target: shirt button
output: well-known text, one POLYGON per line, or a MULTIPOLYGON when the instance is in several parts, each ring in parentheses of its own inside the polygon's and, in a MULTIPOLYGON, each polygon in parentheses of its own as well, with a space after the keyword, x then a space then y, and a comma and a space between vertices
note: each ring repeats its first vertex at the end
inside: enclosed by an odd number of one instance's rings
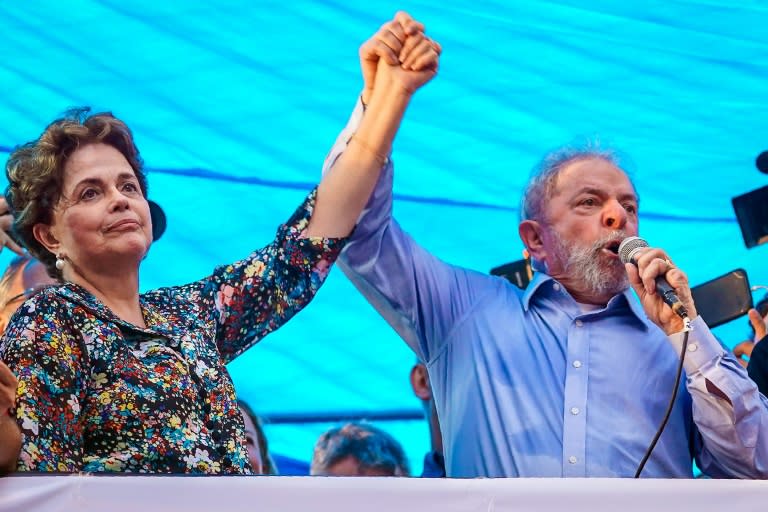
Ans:
POLYGON ((581 327, 583 326, 583 322, 579 319, 578 318, 575 322, 575 324, 577 327, 581 327))
POLYGON ((554 283, 553 288, 556 291, 560 291, 561 285, 557 283, 554 283))
POLYGON ((697 344, 689 344, 687 348, 688 351, 691 352, 695 352, 698 348, 697 344))
POLYGON ((572 364, 574 368, 579 368, 583 365, 582 364, 580 360, 574 360, 572 364))
POLYGON ((577 458, 575 456, 571 456, 568 458, 568 462, 571 464, 576 464, 577 462, 577 458))
POLYGON ((577 407, 572 407, 570 410, 571 414, 576 415, 578 415, 580 411, 581 410, 577 407))

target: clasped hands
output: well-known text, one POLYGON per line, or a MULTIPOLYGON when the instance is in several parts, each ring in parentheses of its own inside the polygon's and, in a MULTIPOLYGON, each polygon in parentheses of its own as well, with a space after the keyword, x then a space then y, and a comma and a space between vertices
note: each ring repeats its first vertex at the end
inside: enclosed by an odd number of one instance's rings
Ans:
POLYGON ((436 75, 442 49, 439 43, 425 36, 425 28, 423 24, 415 20, 407 13, 399 11, 392 20, 384 23, 378 31, 360 47, 359 53, 364 83, 362 98, 364 104, 368 105, 375 87, 398 87, 401 93, 412 94, 436 75))

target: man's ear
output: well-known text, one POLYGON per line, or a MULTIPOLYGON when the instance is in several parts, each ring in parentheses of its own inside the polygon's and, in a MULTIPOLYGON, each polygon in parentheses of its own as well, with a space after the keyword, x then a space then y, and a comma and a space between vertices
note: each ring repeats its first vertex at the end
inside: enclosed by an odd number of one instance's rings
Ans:
POLYGON ((546 262, 546 252, 544 245, 542 234, 542 227, 537 221, 531 220, 523 220, 518 227, 519 235, 529 254, 532 259, 539 262, 546 262))
POLYGON ((36 240, 50 252, 55 255, 58 254, 61 245, 57 238, 54 235, 50 225, 38 223, 32 227, 33 234, 36 240))
POLYGON ((419 363, 412 368, 410 375, 411 384, 414 394, 420 399, 424 401, 430 400, 432 397, 432 393, 429 382, 428 374, 426 368, 423 364, 419 363))

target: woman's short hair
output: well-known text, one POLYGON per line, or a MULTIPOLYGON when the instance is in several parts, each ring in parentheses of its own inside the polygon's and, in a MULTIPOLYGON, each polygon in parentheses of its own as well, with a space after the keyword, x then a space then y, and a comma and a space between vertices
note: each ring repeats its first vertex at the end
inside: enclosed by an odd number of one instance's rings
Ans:
POLYGON ((61 279, 61 274, 55 267, 55 256, 34 238, 33 228, 37 223, 51 224, 54 209, 62 197, 63 175, 66 162, 78 148, 91 144, 102 143, 112 146, 124 156, 134 171, 143 194, 147 196, 147 182, 143 170, 143 163, 128 126, 108 112, 91 114, 88 107, 70 110, 47 126, 39 138, 18 147, 11 154, 6 165, 6 173, 9 184, 5 194, 7 202, 14 216, 13 233, 35 258, 41 261, 52 278, 61 279))

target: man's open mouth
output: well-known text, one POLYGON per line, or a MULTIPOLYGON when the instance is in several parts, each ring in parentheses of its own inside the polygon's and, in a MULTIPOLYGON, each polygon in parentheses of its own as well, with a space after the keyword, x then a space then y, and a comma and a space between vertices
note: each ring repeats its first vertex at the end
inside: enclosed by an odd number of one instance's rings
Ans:
POLYGON ((616 240, 609 243, 604 246, 604 249, 613 253, 614 254, 618 255, 619 245, 620 247, 620 241, 616 240))

